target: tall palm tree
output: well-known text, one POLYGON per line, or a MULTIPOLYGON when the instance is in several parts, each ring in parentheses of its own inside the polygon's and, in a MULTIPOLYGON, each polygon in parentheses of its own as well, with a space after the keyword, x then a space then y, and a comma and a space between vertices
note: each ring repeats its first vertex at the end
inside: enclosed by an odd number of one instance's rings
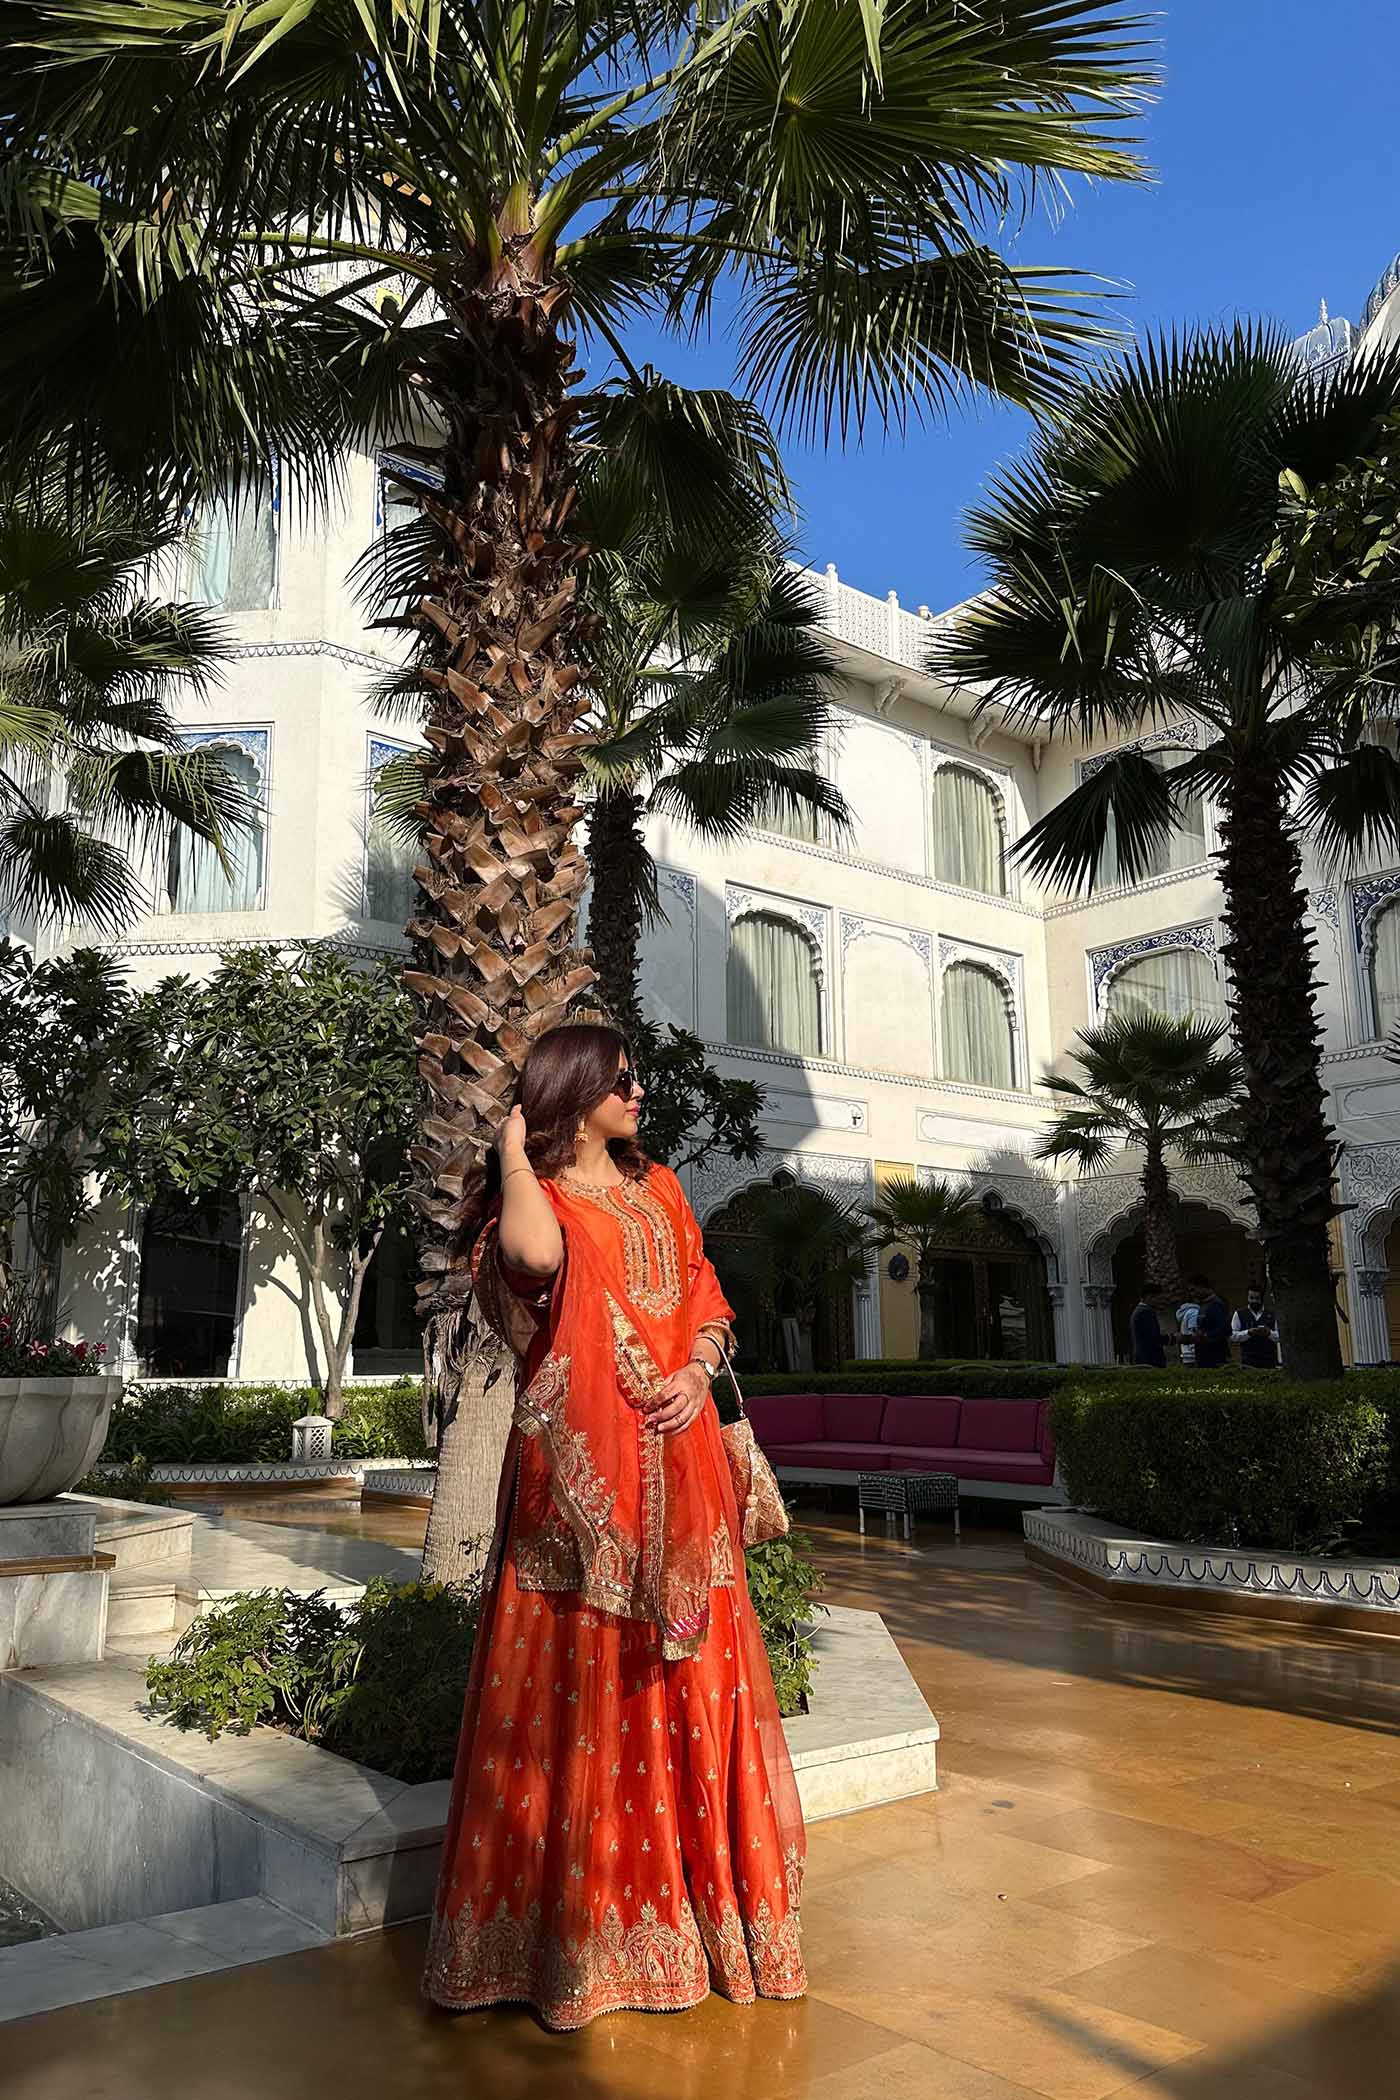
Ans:
MULTIPOLYGON (((1125 744, 1035 825, 1017 850, 1035 874, 1056 888, 1081 889, 1093 880, 1113 820, 1120 871, 1131 881, 1170 833, 1175 811, 1192 797, 1212 796, 1218 809, 1232 1015, 1246 1085, 1239 1113, 1242 1172, 1252 1194, 1294 1375, 1314 1379, 1341 1371, 1327 1224, 1334 1213, 1334 1142, 1325 1112, 1301 847, 1309 835, 1327 860, 1400 838, 1400 763, 1372 735, 1375 716, 1394 707, 1338 645, 1357 612, 1345 593, 1282 598, 1273 554, 1289 475, 1313 486, 1362 457, 1384 417, 1400 403, 1400 355, 1375 355, 1330 378, 1300 373, 1286 341, 1268 329, 1243 327, 1145 343, 1086 384, 1064 415, 1042 429, 1022 462, 1003 471, 970 521, 968 540, 988 561, 993 588, 931 645, 930 660, 941 676, 974 681, 1023 721, 1091 738, 1115 732, 1125 744), (1159 723, 1185 725, 1195 753, 1162 772, 1129 740, 1159 723)), ((1400 577, 1387 575, 1391 620, 1400 608, 1400 577)))
POLYGON ((977 1212, 972 1193, 936 1176, 923 1180, 911 1175, 896 1175, 883 1182, 877 1202, 869 1208, 874 1243, 878 1248, 912 1247, 915 1254, 916 1291, 920 1310, 918 1360, 931 1360, 937 1356, 936 1262, 949 1237, 966 1228, 977 1212))
POLYGON ((818 814, 837 827, 849 822, 845 800, 814 763, 827 724, 837 663, 819 628, 816 598, 805 580, 788 566, 767 530, 746 545, 644 541, 616 565, 601 565, 606 581, 594 598, 604 616, 590 676, 589 726, 599 738, 586 762, 593 785, 587 847, 591 883, 587 934, 604 1003, 625 1027, 637 1022, 638 947, 643 926, 658 913, 655 867, 642 830, 648 810, 676 817, 703 838, 729 842, 769 812, 818 814))
POLYGON ((1168 1153, 1193 1166, 1237 1162, 1242 1073, 1239 1058, 1226 1044, 1227 1024, 1150 1012, 1115 1014, 1078 1032, 1072 1057, 1078 1076, 1047 1071, 1041 1081, 1064 1105, 1035 1150, 1040 1159, 1071 1162, 1083 1172, 1099 1171, 1124 1148, 1140 1150, 1146 1273, 1167 1294, 1180 1294, 1181 1278, 1168 1153))
POLYGON ((176 699, 203 698, 217 675, 227 638, 219 621, 199 607, 148 597, 149 567, 180 542, 178 527, 151 528, 109 490, 82 519, 68 515, 51 483, 0 504, 0 907, 16 922, 78 923, 112 934, 150 903, 137 863, 184 832, 212 841, 222 856, 226 835, 248 821, 246 801, 214 753, 186 750, 171 710, 176 699))
MULTIPOLYGON (((571 946, 586 867, 575 839, 584 756, 585 540, 576 506, 580 464, 599 449, 626 457, 659 513, 721 508, 735 459, 771 480, 767 426, 729 395, 689 393, 634 365, 624 337, 633 316, 703 328, 721 298, 733 309, 742 386, 796 428, 828 430, 940 410, 974 386, 1037 406, 1058 401, 1077 355, 1104 332, 1091 286, 1071 272, 1010 265, 991 242, 1023 203, 1075 176, 1137 177, 1130 124, 1153 79, 1135 17, 1102 0, 725 0, 716 8, 578 0, 208 0, 0 0, 0 85, 7 114, 0 291, 0 429, 14 448, 57 423, 71 436, 77 481, 93 459, 209 491, 283 476, 320 492, 347 437, 408 431, 438 487, 424 497, 417 588, 400 612, 427 701, 421 906, 410 925, 425 1107, 416 1148, 429 1379, 449 1429, 479 1408, 488 1370, 473 1320, 463 1223, 482 1185, 487 1149, 531 1043, 592 980, 571 946)), ((484 1488, 473 1513, 458 1495, 444 1524, 458 1537, 489 1518, 484 1488)), ((439 1482, 463 1476, 446 1440, 439 1482)))

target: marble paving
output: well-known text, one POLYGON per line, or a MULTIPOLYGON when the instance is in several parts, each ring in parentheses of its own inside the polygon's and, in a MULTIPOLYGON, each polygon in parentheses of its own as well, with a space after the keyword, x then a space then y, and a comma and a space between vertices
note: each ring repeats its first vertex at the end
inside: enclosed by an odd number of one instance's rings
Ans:
POLYGON ((812 1990, 805 2002, 738 2008, 712 1998, 691 2014, 662 2018, 622 2013, 572 2037, 549 2036, 518 2008, 450 2019, 433 2015, 418 1998, 425 1932, 420 1924, 10 2023, 0 2046, 4 2100, 145 2100, 178 2090, 181 2100, 294 2100, 329 2089, 341 2100, 410 2092, 416 2100, 528 2100, 562 2091, 579 2100, 1118 2100, 1388 2100, 1400 2065, 1400 1673, 1392 1655, 1343 1637, 1111 1606, 1029 1569, 1017 1538, 966 1527, 962 1549, 925 1529, 913 1548, 873 1535, 861 1545, 851 1522, 809 1517, 836 1602, 881 1611, 942 1727, 939 1793, 814 1825, 803 1919, 812 1990))
MULTIPOLYGON (((323 1944, 323 1934, 264 1898, 254 1897, 54 1938, 35 1939, 0 1953, 0 2023, 199 1975, 207 1975, 323 1944)), ((0 2039, 0 2062, 4 2061, 5 2041, 0 2039)))

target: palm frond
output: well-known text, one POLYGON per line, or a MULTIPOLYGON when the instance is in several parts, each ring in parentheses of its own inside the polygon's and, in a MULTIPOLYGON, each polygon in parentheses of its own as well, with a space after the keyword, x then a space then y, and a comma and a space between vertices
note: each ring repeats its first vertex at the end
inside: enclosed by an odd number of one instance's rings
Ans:
POLYGON ((1046 886, 1074 894, 1091 886, 1102 864, 1112 819, 1119 872, 1130 883, 1148 870, 1171 833, 1174 809, 1172 784, 1138 749, 1113 754, 1035 824, 1013 848, 1013 856, 1046 886))
POLYGON ((1400 759, 1385 745, 1365 741, 1335 756, 1311 777, 1300 800, 1298 819, 1311 836, 1322 863, 1334 872, 1347 868, 1357 856, 1374 850, 1392 854, 1400 844, 1400 759))

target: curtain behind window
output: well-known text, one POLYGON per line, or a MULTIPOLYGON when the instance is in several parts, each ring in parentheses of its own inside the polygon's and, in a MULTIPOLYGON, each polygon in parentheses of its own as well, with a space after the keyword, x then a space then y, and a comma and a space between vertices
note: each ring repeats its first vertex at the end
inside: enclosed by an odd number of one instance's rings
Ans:
MULTIPOLYGON (((263 830, 261 814, 255 814, 250 824, 227 836, 224 846, 233 871, 232 880, 225 875, 212 844, 186 831, 177 831, 172 839, 168 867, 168 891, 173 911, 184 913, 256 910, 263 877, 263 830)), ((259 802, 259 781, 253 759, 238 749, 221 749, 215 754, 252 806, 259 802)))
POLYGON ((1220 1022, 1227 1018, 1221 987, 1209 959, 1194 949, 1164 949, 1129 963, 1111 979, 1104 1002, 1109 1013, 1126 1014, 1161 1012, 1177 1018, 1202 1018, 1220 1022))
POLYGON ((1377 1038, 1388 1038, 1400 1023, 1400 906, 1390 904, 1380 915, 1375 926, 1375 942, 1371 970, 1377 1038))
POLYGON ((727 1028, 729 1041, 807 1056, 822 1055, 820 993, 813 954, 807 939, 794 925, 776 916, 764 913, 743 916, 731 925, 727 966, 727 1028))
POLYGON ((191 587, 194 598, 229 612, 266 609, 275 603, 277 518, 269 498, 261 497, 234 505, 227 498, 208 506, 200 515, 196 529, 196 557, 191 587))
POLYGON ((986 782, 962 766, 951 765, 940 768, 933 785, 933 834, 934 874, 938 879, 989 894, 1004 894, 1005 888, 1002 835, 996 794, 986 782))
MULTIPOLYGON (((1208 857, 1205 802, 1197 796, 1176 805, 1176 823, 1166 839, 1155 848, 1136 880, 1144 880, 1150 877, 1198 865, 1208 857)), ((1105 847, 1095 884, 1096 888, 1116 886, 1127 879, 1119 871, 1115 818, 1110 811, 1105 847)), ((1147 760, 1160 772, 1171 771, 1184 762, 1184 754, 1175 750, 1146 752, 1147 760)))
POLYGON ((944 972, 942 1002, 944 1077, 1007 1090, 1015 1085, 1012 1031, 1003 986, 988 970, 972 963, 955 963, 944 972))
POLYGON ((417 903, 417 887, 412 871, 421 858, 419 846, 396 835, 375 809, 371 816, 367 845, 366 911, 368 917, 392 923, 401 929, 413 914, 417 903))

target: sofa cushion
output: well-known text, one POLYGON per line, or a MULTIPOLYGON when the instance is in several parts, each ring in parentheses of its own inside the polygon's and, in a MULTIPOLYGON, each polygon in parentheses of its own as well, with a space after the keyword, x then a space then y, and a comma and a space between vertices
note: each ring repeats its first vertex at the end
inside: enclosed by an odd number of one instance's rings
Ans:
POLYGON ((890 1396, 885 1408, 880 1441, 887 1445, 904 1446, 918 1445, 951 1446, 959 1440, 959 1415, 965 1403, 954 1397, 918 1395, 890 1396))
POLYGON ((820 1399, 813 1394, 768 1394, 755 1397, 745 1405, 756 1437, 766 1450, 771 1442, 791 1443, 821 1441, 823 1434, 820 1399))
POLYGON ((1054 1476, 1053 1463, 1046 1462, 1037 1454, 997 1451, 975 1452, 959 1450, 955 1466, 949 1466, 947 1470, 956 1470, 963 1481, 992 1480, 1032 1487, 1051 1486, 1054 1476))
POLYGON ((931 1472, 957 1472, 960 1453, 956 1446, 928 1446, 920 1444, 907 1446, 883 1446, 891 1470, 921 1470, 931 1472))
POLYGON ((983 1451, 1026 1453, 1038 1452, 1042 1402, 1026 1400, 970 1399, 963 1402, 957 1441, 959 1445, 983 1451))
POLYGON ((828 1440, 875 1444, 880 1443, 882 1418, 887 1403, 884 1394, 828 1394, 821 1395, 821 1405, 824 1437, 828 1440))
POLYGON ((874 1445, 820 1442, 764 1445, 765 1454, 773 1466, 837 1470, 849 1472, 874 1472, 887 1470, 888 1456, 883 1447, 874 1445))

